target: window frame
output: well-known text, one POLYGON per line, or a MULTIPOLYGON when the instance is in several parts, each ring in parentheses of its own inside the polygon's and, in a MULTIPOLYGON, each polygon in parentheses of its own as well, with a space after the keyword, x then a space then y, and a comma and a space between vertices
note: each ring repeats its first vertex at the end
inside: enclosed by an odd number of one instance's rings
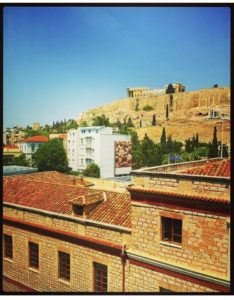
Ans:
POLYGON ((5 258, 13 260, 13 239, 12 235, 8 234, 4 234, 4 258, 5 258), (8 244, 10 241, 10 245, 8 244), (9 252, 10 250, 10 254, 9 256, 9 252), (8 239, 9 238, 11 239, 8 239))
POLYGON ((161 241, 167 243, 178 245, 182 245, 182 228, 183 224, 182 219, 179 219, 161 216, 161 241), (177 232, 175 232, 176 229, 177 232), (180 231, 179 234, 178 231, 179 231, 180 231), (179 238, 179 242, 178 240, 179 238))
POLYGON ((32 268, 38 270, 39 268, 39 244, 31 241, 28 241, 28 262, 29 268, 32 268), (35 251, 35 245, 37 249, 36 252, 32 252, 35 251))
POLYGON ((93 262, 93 284, 94 292, 103 293, 108 292, 108 266, 97 262, 93 262), (101 284, 102 285, 98 286, 98 281, 100 280, 97 280, 98 272, 102 272, 99 274, 101 278, 100 282, 101 284), (105 281, 106 279, 106 282, 103 282, 103 278, 105 281), (106 287, 103 286, 103 283, 105 283, 104 284, 106 287))
POLYGON ((71 260, 70 253, 69 253, 62 251, 59 250, 58 253, 58 278, 65 281, 70 282, 71 274, 71 260), (67 266, 69 266, 69 269, 66 269, 67 266), (67 262, 69 259, 69 263, 67 262), (60 260, 64 259, 63 260, 63 261, 60 260))

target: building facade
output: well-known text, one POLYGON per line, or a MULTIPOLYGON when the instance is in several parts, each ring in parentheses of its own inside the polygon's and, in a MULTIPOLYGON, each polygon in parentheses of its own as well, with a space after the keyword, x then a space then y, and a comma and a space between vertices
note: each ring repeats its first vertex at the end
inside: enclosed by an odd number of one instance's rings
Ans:
MULTIPOLYGON (((71 184, 62 176, 45 172, 26 175, 4 177, 3 213, 3 291, 8 292, 86 292, 151 292, 162 293, 167 292, 226 293, 230 292, 230 198, 217 193, 217 197, 197 193, 181 193, 134 185, 129 186, 127 194, 93 189, 80 185, 71 184)), ((228 166, 217 168, 216 162, 212 162, 215 178, 228 175, 228 166)), ((197 173, 197 167, 188 167, 187 171, 197 173)), ((202 167, 208 172, 207 166, 202 167)))
POLYGON ((83 171, 89 164, 94 163, 100 167, 100 177, 104 178, 113 177, 117 175, 121 175, 130 174, 131 170, 131 151, 130 136, 113 133, 113 129, 111 127, 97 126, 91 127, 84 127, 72 130, 67 133, 67 153, 69 166, 75 171, 83 171))
POLYGON ((6 147, 6 145, 19 146, 19 141, 23 139, 25 135, 24 131, 23 131, 19 128, 17 126, 12 128, 7 128, 3 133, 3 143, 6 147))
POLYGON ((20 151, 23 153, 25 153, 27 159, 32 160, 32 156, 39 148, 42 144, 48 141, 48 137, 44 136, 34 136, 26 139, 22 140, 19 142, 20 146, 20 151))

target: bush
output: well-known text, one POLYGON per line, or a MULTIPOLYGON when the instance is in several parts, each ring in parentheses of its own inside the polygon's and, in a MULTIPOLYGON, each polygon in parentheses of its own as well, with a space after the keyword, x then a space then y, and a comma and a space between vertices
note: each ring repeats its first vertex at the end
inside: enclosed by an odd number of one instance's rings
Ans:
POLYGON ((92 164, 89 164, 86 168, 83 173, 84 176, 91 177, 99 178, 100 176, 100 170, 99 166, 94 163, 90 163, 92 164))
POLYGON ((144 111, 152 111, 153 109, 153 107, 149 105, 145 105, 143 108, 144 111))

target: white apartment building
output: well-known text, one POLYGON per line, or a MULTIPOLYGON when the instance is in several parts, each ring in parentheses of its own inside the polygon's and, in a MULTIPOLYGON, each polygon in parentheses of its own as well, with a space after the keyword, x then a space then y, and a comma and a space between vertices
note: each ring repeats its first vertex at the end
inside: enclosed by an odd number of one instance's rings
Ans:
POLYGON ((91 127, 84 127, 67 131, 67 153, 69 166, 74 171, 83 171, 89 164, 94 163, 100 167, 100 178, 108 178, 120 175, 130 174, 132 168, 131 165, 131 141, 130 137, 131 136, 113 133, 113 129, 111 127, 99 126, 95 126, 91 127))

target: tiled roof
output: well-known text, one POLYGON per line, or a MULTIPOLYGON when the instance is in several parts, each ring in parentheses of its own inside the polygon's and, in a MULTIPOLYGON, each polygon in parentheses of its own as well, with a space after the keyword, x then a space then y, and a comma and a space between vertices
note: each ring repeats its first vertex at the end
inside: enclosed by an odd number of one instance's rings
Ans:
MULTIPOLYGON (((21 176, 16 176, 14 177, 4 177, 3 196, 4 202, 16 204, 32 208, 68 215, 73 215, 71 203, 69 201, 78 197, 87 195, 95 191, 99 192, 101 191, 73 185, 58 184, 45 182, 39 182, 18 178, 21 176)), ((106 200, 101 203, 92 211, 88 217, 88 219, 115 225, 126 227, 131 227, 131 204, 130 195, 126 193, 121 193, 106 191, 106 200)))
POLYGON ((71 185, 82 186, 90 186, 94 184, 90 182, 82 179, 84 178, 79 177, 71 176, 55 171, 46 171, 44 172, 38 172, 29 174, 25 174, 17 175, 17 178, 26 179, 34 181, 47 182, 54 183, 58 183, 71 185))
POLYGON ((132 186, 130 186, 126 189, 131 193, 132 192, 137 192, 141 193, 152 194, 161 196, 170 197, 176 199, 182 198, 181 199, 205 201, 210 202, 222 203, 226 204, 230 203, 230 199, 224 199, 220 198, 208 197, 199 195, 195 194, 197 195, 184 194, 180 193, 166 192, 154 189, 148 188, 144 188, 132 186))
POLYGON ((25 142, 31 142, 29 143, 34 142, 46 142, 48 141, 48 137, 44 136, 33 136, 31 137, 30 137, 26 139, 20 141, 20 143, 25 142))
POLYGON ((72 205, 73 204, 80 206, 86 206, 91 204, 98 203, 104 201, 104 196, 103 192, 97 191, 93 191, 95 192, 90 191, 90 193, 86 195, 80 196, 76 198, 69 201, 72 205))
POLYGON ((3 147, 5 148, 3 149, 18 149, 19 151, 19 147, 14 145, 7 145, 3 147))
POLYGON ((67 135, 65 134, 60 134, 59 137, 61 139, 65 139, 67 135))
POLYGON ((230 177, 230 160, 220 160, 222 161, 214 162, 210 162, 206 163, 206 165, 199 167, 192 168, 184 171, 179 172, 179 173, 184 174, 197 175, 206 176, 225 177, 230 177))

